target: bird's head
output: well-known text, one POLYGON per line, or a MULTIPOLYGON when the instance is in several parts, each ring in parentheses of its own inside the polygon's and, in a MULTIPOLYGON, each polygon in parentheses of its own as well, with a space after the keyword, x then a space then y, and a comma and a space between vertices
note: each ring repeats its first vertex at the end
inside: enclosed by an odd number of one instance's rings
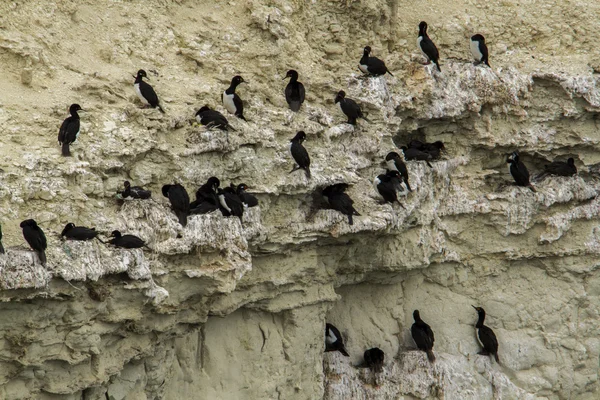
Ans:
POLYGON ((199 115, 205 112, 210 110, 210 107, 207 105, 205 105, 199 109, 196 113, 196 115, 199 115))
POLYGON ((342 90, 338 92, 335 98, 335 103, 337 103, 345 99, 346 93, 342 90))
POLYGON ((231 83, 232 83, 232 85, 236 86, 242 83, 243 83, 247 82, 243 79, 243 77, 238 75, 236 76, 234 76, 231 83))
POLYGON ((78 112, 79 111, 84 111, 80 105, 78 104, 72 104, 69 108, 70 115, 78 112))
POLYGON ((162 193, 164 197, 168 197, 168 195, 170 188, 174 185, 168 184, 164 185, 163 185, 162 189, 162 193))
POLYGON ((147 74, 145 70, 141 69, 139 70, 138 70, 136 78, 145 78, 150 79, 147 76, 147 74))
POLYGON ((67 223, 64 228, 61 234, 61 237, 65 236, 67 232, 76 227, 74 223, 67 223))
POLYGON ((212 187, 212 189, 216 191, 219 187, 220 185, 220 180, 217 178, 213 176, 214 177, 210 177, 207 182, 210 187, 212 187))
POLYGON ((298 131, 297 133, 291 141, 296 141, 300 143, 304 143, 302 142, 306 139, 306 135, 304 131, 298 131))
POLYGON ((294 70, 288 70, 284 79, 290 78, 293 80, 297 80, 299 75, 298 76, 298 72, 294 70))
POLYGON ((477 307, 472 305, 472 307, 476 310, 478 314, 485 313, 484 309, 481 307, 477 307))
POLYGON ((471 37, 472 42, 473 41, 481 42, 484 43, 485 41, 485 39, 483 35, 480 34, 476 34, 471 37))
POLYGON ((400 157, 398 153, 396 152, 389 152, 386 157, 385 159, 386 161, 399 159, 400 157))
POLYGON ((34 227, 38 225, 37 224, 35 220, 31 219, 26 219, 28 220, 25 220, 20 223, 20 227, 22 228, 28 226, 34 227))

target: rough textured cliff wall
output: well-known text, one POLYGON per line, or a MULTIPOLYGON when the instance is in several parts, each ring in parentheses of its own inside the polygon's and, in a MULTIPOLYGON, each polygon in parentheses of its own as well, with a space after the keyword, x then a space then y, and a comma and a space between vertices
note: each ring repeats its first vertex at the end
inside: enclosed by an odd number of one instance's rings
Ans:
POLYGON ((597 81, 600 6, 596 2, 496 1, 252 1, 206 2, 153 0, 97 2, 6 2, 0 5, 0 127, 0 212, 7 254, 0 257, 0 395, 1 399, 487 399, 594 399, 598 397, 600 275, 597 271, 600 249, 598 175, 600 136, 597 121, 600 99, 597 81), (262 204, 245 215, 245 223, 215 215, 191 217, 188 227, 182 230, 160 193, 160 185, 177 180, 192 192, 211 175, 250 185, 262 204), (413 138, 445 141, 448 155, 430 168, 420 163, 408 163, 413 191, 402 208, 381 205, 370 183, 386 153, 413 138), (237 131, 228 137, 190 124, 195 111, 204 103, 222 109, 218 96, 236 73, 251 83, 239 90, 246 103, 248 124, 230 118, 237 131), (536 184, 537 194, 511 185, 505 162, 506 153, 518 148, 530 170, 540 171, 548 159, 574 157, 580 173, 574 178, 549 178, 536 184), (67 221, 109 232, 117 228, 145 238, 154 252, 112 250, 99 243, 62 243, 57 236, 67 221), (312 192, 326 184, 351 182, 350 193, 361 215, 352 227, 335 211, 314 209, 312 192), (56 142, 57 129, 73 101, 88 110, 73 158, 62 158, 56 142), (501 366, 479 356, 473 325, 477 318, 470 304, 485 306, 500 343, 501 366), (34 217, 49 236, 48 267, 43 269, 24 245, 18 222, 34 217), (435 330, 437 362, 431 368, 408 334, 415 307, 435 330), (420 65, 415 43, 418 21, 429 21, 430 35, 441 49, 442 75, 420 65), (313 179, 308 182, 302 173, 288 174, 292 164, 287 153, 288 140, 301 128, 309 135, 306 146, 313 159, 313 179), (132 87, 132 73, 145 68, 168 113, 140 109, 132 87), (285 107, 283 78, 288 68, 297 69, 308 91, 303 111, 293 115, 285 107), (350 128, 332 100, 340 88, 361 103, 374 123, 350 128), (395 77, 362 79, 356 64, 367 43, 387 62, 395 77), (351 357, 322 353, 324 321, 333 322, 344 334, 351 357), (492 70, 471 66, 467 38, 476 31, 489 40, 492 70), (152 201, 117 204, 113 196, 125 178, 154 190, 152 201), (364 350, 375 345, 385 350, 387 359, 384 373, 376 378, 358 367, 364 350))

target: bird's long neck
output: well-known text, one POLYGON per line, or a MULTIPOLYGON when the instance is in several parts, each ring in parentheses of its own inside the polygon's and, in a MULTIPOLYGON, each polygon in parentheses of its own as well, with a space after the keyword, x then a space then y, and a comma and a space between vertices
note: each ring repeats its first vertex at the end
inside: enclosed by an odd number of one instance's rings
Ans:
POLYGON ((143 77, 142 76, 138 74, 135 79, 135 82, 133 83, 137 84, 141 83, 143 81, 143 77))
POLYGON ((365 51, 364 51, 363 55, 360 61, 362 64, 366 64, 368 62, 369 56, 369 52, 365 51))
POLYGON ((290 78, 290 83, 296 83, 298 80, 298 76, 296 75, 292 75, 290 78))
POLYGON ((485 313, 484 312, 480 312, 479 315, 478 321, 476 325, 477 328, 481 328, 484 324, 485 317, 485 313))
POLYGON ((70 113, 73 118, 79 120, 77 119, 81 119, 80 118, 78 114, 77 111, 74 110, 70 112, 70 113))
POLYGON ((428 38, 427 31, 427 27, 425 26, 419 28, 419 36, 423 37, 424 38, 428 38))
POLYGON ((226 91, 227 94, 234 94, 235 92, 235 90, 238 84, 232 81, 229 87, 226 91))

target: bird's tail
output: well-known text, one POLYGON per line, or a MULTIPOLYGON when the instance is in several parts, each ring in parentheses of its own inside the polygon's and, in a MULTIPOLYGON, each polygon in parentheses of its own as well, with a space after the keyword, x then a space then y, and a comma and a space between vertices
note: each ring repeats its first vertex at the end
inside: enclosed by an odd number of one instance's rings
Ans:
POLYGON ((405 185, 406 183, 407 188, 411 193, 412 191, 412 190, 407 180, 405 180, 405 185))
POLYGON ((157 108, 158 108, 160 112, 164 114, 165 112, 161 105, 159 104, 158 103, 157 108))
POLYGON ((495 355, 494 356, 497 363, 500 364, 500 362, 499 357, 497 352, 493 354, 495 355))
POLYGON ((533 185, 531 184, 529 184, 528 186, 535 194, 537 191, 533 185))
POLYGON ((42 265, 45 266, 47 261, 45 253, 43 250, 38 252, 39 258, 42 265))
POLYGON ((238 116, 237 117, 247 122, 247 119, 242 115, 244 114, 239 113, 234 115, 238 116))
POLYGON ((176 211, 176 214, 178 218, 180 224, 185 227, 187 225, 187 221, 188 213, 184 211, 176 211))
POLYGON ((305 170, 305 173, 308 179, 311 179, 311 175, 310 168, 308 165, 304 170, 305 170))
POLYGON ((0 254, 5 254, 5 250, 2 243, 0 241, 0 254))
POLYGON ((290 109, 295 112, 298 112, 301 106, 301 103, 298 101, 291 101, 289 104, 290 109))
POLYGON ((381 373, 383 370, 383 364, 378 363, 374 365, 374 372, 377 373, 381 373))
POLYGON ((441 72, 441 70, 440 66, 439 61, 436 61, 435 64, 436 66, 438 71, 441 72))
POLYGON ((339 350, 344 356, 349 357, 349 355, 345 348, 345 346, 342 346, 339 350))
POLYGON ((349 225, 353 225, 353 216, 352 214, 348 214, 348 221, 349 225))
POLYGON ((71 156, 69 144, 68 142, 63 142, 62 147, 62 155, 65 156, 71 156))
POLYGON ((433 363, 435 360, 436 359, 434 354, 432 350, 430 349, 431 350, 427 350, 427 356, 429 361, 433 363))

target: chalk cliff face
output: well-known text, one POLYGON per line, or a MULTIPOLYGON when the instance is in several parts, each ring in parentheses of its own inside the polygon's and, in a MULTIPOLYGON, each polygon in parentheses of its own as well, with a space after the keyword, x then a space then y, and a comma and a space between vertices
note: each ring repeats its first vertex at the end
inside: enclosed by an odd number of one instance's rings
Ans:
POLYGON ((0 214, 7 253, 0 256, 0 398, 5 399, 540 399, 598 399, 600 273, 599 182, 600 140, 597 118, 600 109, 597 2, 439 1, 249 1, 210 2, 149 0, 125 2, 5 2, 0 5, 0 122, 3 129, 0 138, 0 214), (160 193, 161 184, 177 181, 192 193, 213 174, 224 182, 248 183, 261 205, 244 213, 244 222, 215 214, 191 217, 183 230, 160 193), (446 142, 447 154, 431 168, 420 162, 408 162, 412 192, 400 206, 380 203, 370 181, 381 172, 384 155, 413 138, 446 142), (236 73, 250 82, 237 90, 246 103, 248 124, 229 115, 235 130, 228 135, 191 124, 196 110, 204 103, 223 111, 219 96, 236 73), (512 185, 505 157, 516 148, 534 175, 552 160, 573 157, 580 174, 573 178, 551 177, 535 183, 537 193, 512 185), (154 251, 112 249, 98 242, 62 242, 58 237, 66 222, 138 234, 154 251), (341 213, 316 208, 314 192, 331 183, 350 182, 349 193, 361 215, 351 227, 341 213), (70 158, 61 157, 56 135, 70 103, 82 104, 82 132, 70 158), (501 366, 480 355, 474 328, 477 316, 471 305, 484 307, 499 341, 501 366), (436 361, 432 366, 416 348, 409 334, 414 308, 434 329, 436 361), (49 238, 46 269, 24 244, 18 222, 34 217, 49 238), (424 66, 415 45, 418 22, 425 19, 441 54, 441 75, 424 66), (292 170, 288 141, 299 129, 307 132, 313 179, 292 170), (134 91, 132 73, 145 68, 167 112, 141 108, 134 91), (307 89, 307 101, 298 115, 288 111, 283 94, 285 72, 296 68, 307 89), (372 122, 350 127, 333 99, 341 88, 361 104, 372 122), (367 43, 395 75, 363 79, 356 65, 367 43), (492 69, 472 66, 468 38, 476 32, 487 36, 492 69), (326 320, 341 329, 351 357, 323 352, 326 320), (153 189, 153 200, 118 203, 114 196, 124 180, 153 189), (386 352, 385 370, 379 377, 360 367, 364 350, 377 346, 386 352))

